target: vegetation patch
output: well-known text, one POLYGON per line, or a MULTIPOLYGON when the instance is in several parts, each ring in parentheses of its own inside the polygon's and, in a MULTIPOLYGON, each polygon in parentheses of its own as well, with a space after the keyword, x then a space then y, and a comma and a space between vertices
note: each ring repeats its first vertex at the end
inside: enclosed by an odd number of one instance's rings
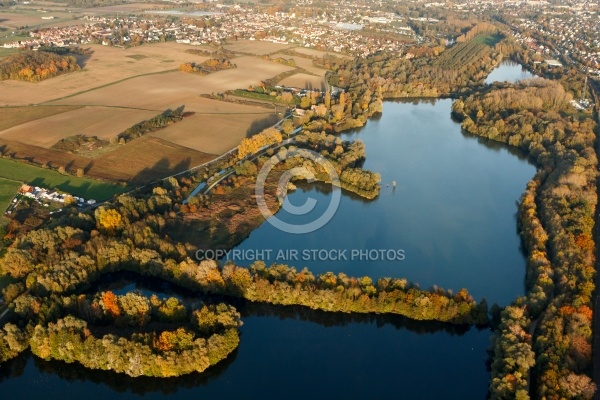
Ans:
POLYGON ((208 74, 222 70, 237 68, 236 64, 232 63, 227 59, 210 59, 200 64, 194 62, 190 62, 182 64, 179 67, 181 71, 191 73, 202 75, 208 75, 208 74))
POLYGON ((74 154, 89 155, 97 155, 102 150, 107 151, 111 150, 109 141, 103 140, 95 136, 75 135, 62 139, 50 148, 53 149, 74 154))
POLYGON ((134 54, 132 55, 128 55, 125 57, 131 58, 137 61, 148 58, 148 56, 147 55, 139 54, 134 54))
POLYGON ((75 57, 71 56, 61 56, 56 54, 40 51, 24 51, 7 57, 0 62, 0 80, 5 80, 9 79, 26 81, 31 82, 36 82, 63 74, 81 70, 75 57))

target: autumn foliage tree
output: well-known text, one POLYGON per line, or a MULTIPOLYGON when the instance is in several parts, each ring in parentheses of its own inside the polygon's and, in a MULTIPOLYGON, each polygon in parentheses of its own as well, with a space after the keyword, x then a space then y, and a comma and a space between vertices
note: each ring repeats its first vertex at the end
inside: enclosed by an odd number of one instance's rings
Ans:
POLYGON ((265 146, 271 145, 277 143, 281 143, 283 139, 280 131, 274 128, 267 128, 261 132, 249 138, 243 139, 238 148, 238 159, 241 160, 245 158, 249 155, 256 153, 260 149, 265 146))
POLYGON ((80 70, 80 68, 74 56, 61 56, 56 54, 40 51, 36 52, 30 51, 24 51, 7 57, 0 62, 0 80, 5 80, 9 79, 36 82, 57 76, 62 74, 80 70))
POLYGON ((107 290, 102 296, 101 304, 102 304, 104 308, 110 315, 114 317, 118 317, 121 313, 117 298, 113 292, 107 290))
POLYGON ((114 234, 124 226, 123 219, 121 215, 117 210, 111 209, 106 209, 102 207, 96 210, 96 218, 97 228, 101 231, 110 234, 114 234))

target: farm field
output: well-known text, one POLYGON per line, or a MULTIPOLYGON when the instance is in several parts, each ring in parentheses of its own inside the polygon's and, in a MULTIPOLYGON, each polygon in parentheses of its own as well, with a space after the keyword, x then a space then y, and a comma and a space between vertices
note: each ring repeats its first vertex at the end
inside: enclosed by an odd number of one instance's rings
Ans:
POLYGON ((134 184, 145 183, 184 171, 191 167, 210 161, 214 156, 172 143, 157 137, 145 136, 120 147, 93 160, 89 174, 109 179, 127 180, 134 184))
POLYGON ((11 28, 18 28, 23 26, 27 26, 31 27, 40 25, 53 24, 51 23, 67 19, 71 19, 74 15, 64 12, 64 5, 62 10, 51 10, 48 12, 40 12, 33 9, 29 10, 9 11, 0 12, 0 26, 3 26, 11 28), (57 17, 52 20, 45 20, 41 18, 51 16, 57 17))
POLYGON ((160 80, 155 76, 141 76, 74 96, 51 102, 50 104, 75 105, 98 105, 149 109, 159 111, 184 105, 187 111, 203 111, 196 108, 199 94, 205 94, 216 93, 239 88, 245 88, 294 68, 248 56, 234 59, 238 68, 219 71, 209 75, 203 76, 178 71, 168 72, 160 75, 160 80))
MULTIPOLYGON (((279 119, 272 108, 230 103, 202 98, 201 94, 218 93, 254 85, 295 68, 249 56, 235 57, 237 68, 219 71, 206 76, 188 74, 177 70, 180 64, 191 61, 200 63, 209 58, 185 52, 196 47, 171 43, 162 43, 126 49, 95 45, 89 46, 94 53, 89 56, 79 56, 84 71, 60 76, 34 84, 25 82, 0 81, 0 104, 12 105, 0 110, 0 117, 5 113, 7 118, 0 120, 0 153, 52 168, 45 169, 23 164, 14 164, 43 173, 36 182, 30 182, 37 177, 32 174, 18 179, 36 184, 72 192, 80 186, 72 176, 66 177, 51 170, 62 167, 72 174, 83 168, 86 177, 114 182, 126 182, 132 185, 143 184, 199 165, 234 147, 245 137, 275 123, 279 119), (50 148, 61 139, 78 134, 108 139, 139 122, 151 118, 167 109, 181 108, 193 114, 179 122, 115 148, 108 152, 87 155, 73 154, 50 148), (37 102, 43 103, 36 106, 29 106, 37 102)), ((265 42, 249 42, 244 45, 258 44, 259 51, 275 52, 287 47, 265 42)))
MULTIPOLYGON (((249 134, 256 133, 265 128, 273 125, 280 119, 275 113, 264 108, 257 108, 258 111, 264 111, 260 114, 239 113, 233 114, 196 114, 183 120, 183 121, 156 132, 150 135, 190 148, 216 155, 221 154, 235 147, 249 134)), ((253 107, 230 104, 239 107, 240 111, 244 108, 252 109, 253 107)))
POLYGON ((288 59, 292 58, 295 62, 298 67, 303 69, 311 73, 311 74, 315 74, 324 78, 325 76, 326 70, 321 68, 315 67, 313 64, 313 60, 301 57, 296 56, 292 56, 285 54, 278 54, 271 55, 272 58, 281 57, 288 59))
MULTIPOLYGON (((108 140, 133 125, 144 120, 154 117, 158 113, 151 111, 102 107, 83 107, 42 118, 36 119, 5 130, 0 130, 0 138, 8 139, 46 148, 49 148, 61 139, 78 134, 84 134, 88 136, 96 136, 101 139, 108 140)), ((71 106, 45 107, 40 106, 27 108, 52 110, 54 108, 67 108, 71 106)), ((0 127, 4 124, 0 120, 0 127)), ((24 115, 29 114, 27 109, 24 115)), ((0 109, 0 117, 2 114, 2 109, 0 109)))
POLYGON ((40 119, 78 109, 81 106, 32 106, 28 107, 6 107, 0 108, 0 132, 13 127, 40 119))
POLYGON ((35 103, 42 103, 115 83, 129 78, 177 69, 181 63, 192 61, 199 62, 204 62, 208 58, 184 52, 192 46, 167 43, 162 43, 141 46, 129 49, 123 49, 98 45, 85 46, 93 51, 92 55, 78 57, 83 71, 63 75, 37 83, 9 80, 0 82, 0 106, 7 105, 27 105, 35 103))
POLYGON ((60 190, 71 194, 89 199, 91 198, 99 200, 107 199, 118 193, 125 191, 124 187, 110 183, 102 182, 86 178, 80 178, 61 174, 53 170, 43 168, 34 166, 21 162, 5 159, 0 159, 0 178, 22 181, 32 185, 41 186, 47 188, 60 190))
POLYGON ((300 73, 301 74, 296 74, 286 78, 280 81, 279 84, 288 87, 295 87, 309 89, 314 89, 325 90, 326 85, 324 77, 316 76, 300 73))
MULTIPOLYGON (((115 182, 126 182, 134 184, 146 183, 150 180, 154 180, 169 175, 173 171, 184 171, 183 166, 200 164, 209 160, 215 156, 188 148, 157 138, 147 136, 132 141, 115 149, 109 153, 103 154, 93 159, 52 149, 47 149, 40 147, 7 140, 0 139, 0 152, 8 154, 17 159, 24 159, 40 165, 47 165, 55 169, 64 166, 68 172, 74 174, 78 168, 84 169, 86 177, 115 182)), ((22 164, 35 169, 30 177, 35 180, 34 172, 51 172, 64 179, 78 179, 71 176, 64 176, 53 170, 22 164)), ((0 177, 5 176, 2 164, 0 162, 0 177)), ((15 176, 14 179, 27 181, 27 179, 15 176)), ((6 176, 11 177, 10 172, 6 172, 6 176)), ((13 161, 0 158, 0 161, 13 161)))
POLYGON ((104 14, 127 13, 131 13, 140 11, 161 8, 165 6, 163 4, 151 3, 128 3, 124 4, 114 5, 108 6, 100 7, 84 8, 76 10, 81 13, 88 14, 104 14))
POLYGON ((297 46, 296 44, 279 44, 270 42, 255 40, 256 41, 246 40, 240 40, 236 41, 233 41, 223 46, 225 49, 236 52, 240 52, 250 54, 261 55, 270 54, 297 46))

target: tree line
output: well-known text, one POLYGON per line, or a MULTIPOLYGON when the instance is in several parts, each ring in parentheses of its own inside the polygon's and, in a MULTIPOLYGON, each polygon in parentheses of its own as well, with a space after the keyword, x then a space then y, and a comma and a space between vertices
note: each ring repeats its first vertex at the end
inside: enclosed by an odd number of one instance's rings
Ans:
POLYGON ((528 254, 526 283, 527 295, 519 299, 502 314, 500 325, 495 334, 495 346, 491 388, 492 398, 526 398, 526 375, 532 376, 537 397, 550 399, 569 398, 591 399, 596 388, 590 378, 592 370, 592 296, 594 291, 595 259, 595 245, 592 232, 597 201, 597 189, 596 185, 598 162, 594 148, 596 123, 590 118, 578 118, 569 103, 571 96, 560 83, 539 79, 496 89, 456 101, 453 106, 453 115, 462 121, 463 128, 470 133, 517 146, 528 152, 538 164, 538 171, 523 195, 519 209, 519 226, 528 254), (531 332, 534 320, 538 325, 531 339, 531 332))

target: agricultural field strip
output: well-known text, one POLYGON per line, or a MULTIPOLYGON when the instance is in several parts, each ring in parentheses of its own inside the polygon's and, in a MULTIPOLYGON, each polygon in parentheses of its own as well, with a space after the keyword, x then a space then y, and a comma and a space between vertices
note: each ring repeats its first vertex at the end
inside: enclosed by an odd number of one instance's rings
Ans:
MULTIPOLYGON (((47 104, 53 102, 60 101, 66 99, 97 90, 108 87, 136 78, 166 73, 170 72, 179 71, 176 69, 170 69, 168 70, 146 73, 128 77, 112 82, 78 92, 67 95, 62 97, 49 100, 39 104, 47 104)), ((105 107, 126 108, 134 108, 132 107, 116 106, 104 105, 105 107)), ((142 108, 137 108, 141 110, 147 110, 142 108)))

